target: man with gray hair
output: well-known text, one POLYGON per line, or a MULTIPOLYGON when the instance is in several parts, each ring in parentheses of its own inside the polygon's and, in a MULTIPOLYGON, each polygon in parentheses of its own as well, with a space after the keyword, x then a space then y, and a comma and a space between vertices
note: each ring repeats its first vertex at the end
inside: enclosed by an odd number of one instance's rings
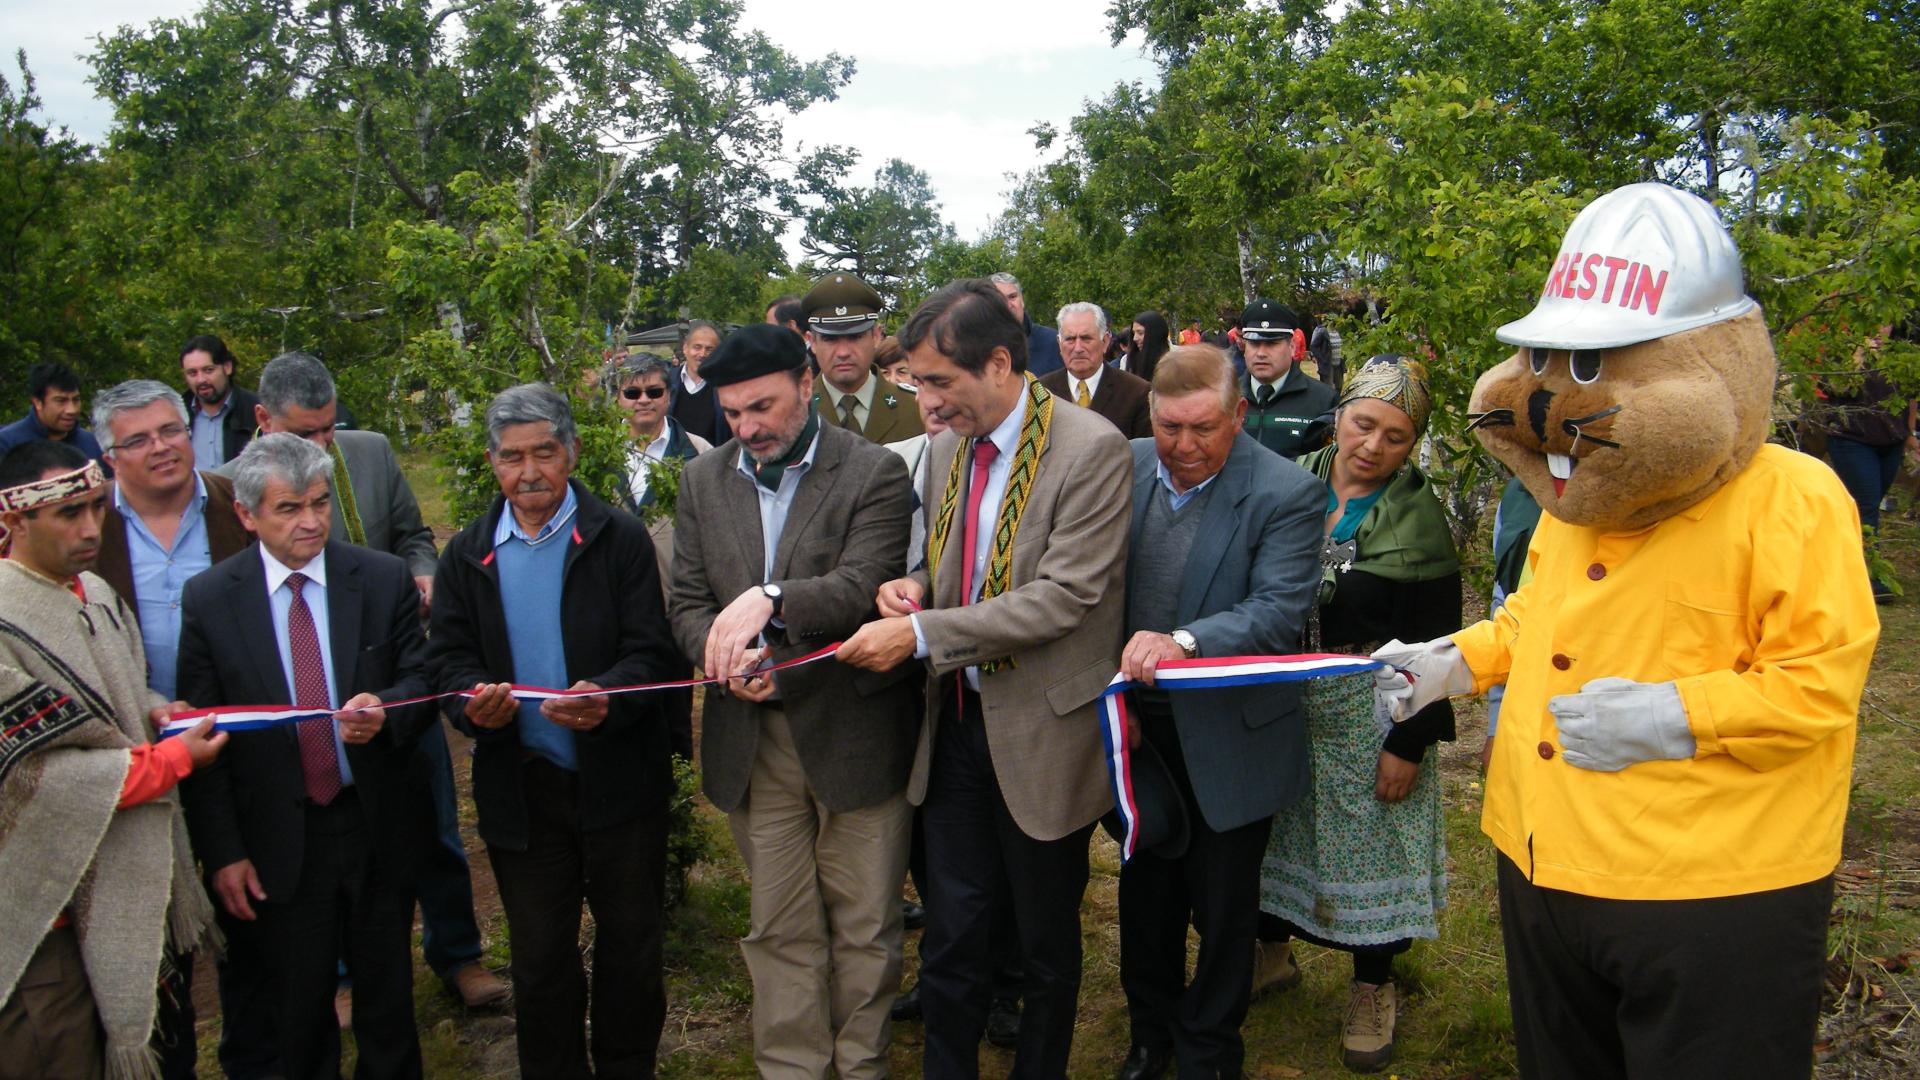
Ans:
POLYGON ((1078 302, 1061 307, 1057 317, 1063 368, 1040 377, 1040 383, 1055 395, 1090 410, 1110 421, 1129 439, 1151 437, 1152 429, 1149 401, 1149 384, 1141 377, 1107 366, 1103 360, 1110 337, 1105 311, 1094 303, 1078 302))
POLYGON ((1028 354, 1026 370, 1037 378, 1061 369, 1063 365, 1059 336, 1054 329, 1037 323, 1028 314, 1022 285, 1012 273, 1003 271, 992 274, 989 280, 1005 300, 1009 308, 1021 322, 1028 338, 1028 354))
POLYGON ((446 704, 447 717, 475 738, 472 793, 508 923, 520 1072, 526 1078, 652 1077, 666 1006, 662 967, 667 809, 672 788, 667 723, 658 694, 599 695, 602 687, 672 680, 686 673, 669 632, 652 543, 643 524, 571 479, 581 446, 568 402, 549 385, 529 384, 502 391, 487 408, 488 460, 502 493, 486 511, 451 540, 439 568, 432 614, 431 661, 440 690, 473 692, 446 704), (589 985, 577 942, 583 901, 595 919, 591 1049, 587 1037, 589 985), (582 694, 538 702, 515 700, 512 684, 575 690, 582 694))
MULTIPOLYGON (((93 427, 114 470, 113 493, 101 529, 99 555, 94 571, 109 583, 136 615, 145 660, 147 687, 169 701, 176 699, 176 671, 182 594, 189 578, 246 548, 252 539, 236 514, 230 480, 195 470, 187 413, 176 391, 153 380, 131 380, 103 390, 94 398, 93 427)), ((196 1049, 191 988, 192 960, 176 956, 167 993, 162 994, 156 1043, 163 1075, 171 1080, 194 1076, 196 1049)), ((247 942, 234 943, 248 928, 222 923, 230 945, 245 950, 247 942)), ((223 1024, 223 1062, 233 1051, 223 1024)), ((259 1056, 271 1060, 270 1045, 259 1056)))
MULTIPOLYGON (((326 450, 333 463, 332 536, 393 554, 407 561, 424 612, 430 605, 437 557, 430 529, 422 521, 419 507, 386 437, 375 432, 335 428, 338 406, 334 381, 325 365, 310 353, 288 352, 272 359, 262 371, 255 414, 263 433, 291 432, 326 450)), ((504 1000, 509 989, 482 964, 482 939, 473 910, 471 877, 460 836, 452 768, 444 731, 435 723, 421 733, 409 781, 421 803, 415 844, 416 882, 422 914, 422 953, 445 986, 471 1008, 504 1000)))
POLYGON ((221 760, 182 786, 195 850, 209 872, 216 900, 232 919, 259 925, 282 1074, 292 1077, 338 1076, 341 1042, 332 1004, 341 953, 353 971, 359 1076, 418 1078, 422 1069, 412 1005, 410 856, 406 764, 417 730, 433 716, 425 707, 387 711, 382 703, 418 696, 427 690, 417 596, 405 564, 394 556, 330 538, 332 459, 324 450, 289 433, 256 438, 233 463, 236 513, 259 542, 192 579, 183 594, 178 673, 180 696, 194 706, 289 705, 311 713, 287 731, 267 729, 235 732, 221 760))

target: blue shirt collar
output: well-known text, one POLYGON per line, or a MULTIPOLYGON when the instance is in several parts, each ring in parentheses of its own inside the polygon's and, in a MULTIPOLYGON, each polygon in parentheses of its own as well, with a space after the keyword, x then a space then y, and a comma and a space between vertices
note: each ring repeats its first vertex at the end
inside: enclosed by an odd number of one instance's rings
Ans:
POLYGON ((1159 481, 1174 501, 1176 508, 1193 496, 1204 490, 1217 479, 1224 468, 1200 483, 1189 488, 1184 492, 1176 491, 1169 472, 1164 463, 1156 455, 1156 473, 1159 481))
POLYGON ((577 511, 577 497, 569 481, 560 509, 541 528, 538 535, 528 536, 520 526, 514 514, 510 503, 503 503, 493 539, 493 545, 497 547, 511 539, 517 538, 526 544, 533 545, 550 538, 555 532, 570 526, 577 511))

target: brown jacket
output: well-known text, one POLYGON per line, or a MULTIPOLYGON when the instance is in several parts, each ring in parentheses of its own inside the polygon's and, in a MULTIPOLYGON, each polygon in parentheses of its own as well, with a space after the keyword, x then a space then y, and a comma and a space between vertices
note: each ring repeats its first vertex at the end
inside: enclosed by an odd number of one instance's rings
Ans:
MULTIPOLYGON (((217 564, 251 544, 254 538, 239 521, 234 505, 232 480, 214 473, 202 471, 199 475, 207 490, 207 501, 203 511, 212 564, 217 564)), ((116 508, 110 503, 103 523, 100 553, 94 570, 125 599, 130 608, 138 610, 125 522, 116 508)))
MULTIPOLYGON (((1111 422, 1128 439, 1152 437, 1152 429, 1149 397, 1150 383, 1138 376, 1109 367, 1101 375, 1088 407, 1111 422)), ((1069 372, 1063 368, 1041 377, 1039 381, 1048 390, 1071 404, 1074 400, 1069 372)))
MULTIPOLYGON (((1099 695, 1118 669, 1125 615, 1124 585, 1128 546, 1133 465, 1128 445, 1112 424, 1064 401, 1056 401, 1051 432, 1015 539, 1009 591, 976 604, 960 607, 961 531, 956 521, 938 569, 936 589, 918 620, 929 650, 928 708, 908 795, 917 806, 925 796, 934 731, 941 709, 941 676, 996 657, 1011 656, 1014 665, 981 677, 982 706, 995 773, 1014 822, 1028 835, 1041 841, 1061 838, 1098 818, 1112 806, 1096 713, 1099 695)), ((937 513, 952 460, 969 442, 950 432, 937 435, 929 447, 929 493, 923 513, 937 513)), ((925 570, 912 575, 925 585, 925 570)), ((956 507, 967 504, 963 489, 956 507)))

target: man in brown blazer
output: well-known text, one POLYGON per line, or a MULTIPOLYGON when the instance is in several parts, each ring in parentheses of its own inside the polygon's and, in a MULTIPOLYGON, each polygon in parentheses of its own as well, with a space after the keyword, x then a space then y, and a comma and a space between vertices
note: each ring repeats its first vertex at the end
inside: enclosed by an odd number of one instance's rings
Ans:
POLYGON ((816 282, 801 302, 806 311, 806 339, 818 364, 819 378, 811 401, 823 425, 848 429, 877 444, 903 440, 924 431, 914 396, 877 374, 873 360, 883 335, 878 323, 883 299, 857 275, 833 272, 816 282))
MULTIPOLYGON (((706 698, 701 749, 705 792, 725 812, 751 879, 751 931, 741 944, 754 984, 755 1056, 761 1075, 861 1078, 886 1076, 890 1008, 899 985, 903 929, 899 890, 908 857, 912 813, 905 792, 919 730, 911 709, 914 666, 867 673, 829 661, 734 681, 706 698)), ((678 496, 669 616, 682 651, 708 674, 736 674, 805 654, 847 636, 871 616, 876 589, 903 572, 912 496, 906 467, 896 453, 820 422, 810 406, 812 381, 801 340, 782 327, 757 323, 735 330, 703 367, 736 438, 686 464, 678 496)))
MULTIPOLYGON (((176 678, 182 595, 187 579, 247 547, 253 539, 236 515, 231 481, 211 472, 195 472, 190 421, 178 392, 154 380, 131 380, 102 390, 94 399, 93 428, 114 471, 114 491, 101 528, 100 553, 94 570, 117 591, 138 619, 150 688, 170 701, 177 698, 176 678)), ((155 1048, 160 1054, 164 1077, 192 1077, 196 1059, 190 957, 176 957, 156 1022, 155 1048)), ((252 943, 251 927, 231 927, 221 918, 231 948, 245 952, 252 943)))
POLYGON ((992 961, 987 916, 1002 889, 1012 895, 1027 983, 1014 1076, 1064 1076, 1071 1045, 1081 970, 1079 906, 1088 876, 1088 840, 1095 821, 1111 806, 1096 716, 1097 699, 1119 665, 1125 609, 1122 595, 1128 542, 1131 466, 1127 445, 1112 425, 1057 398, 1024 376, 1026 335, 990 282, 956 281, 920 305, 900 334, 924 403, 952 427, 930 444, 929 569, 882 585, 877 602, 883 618, 863 628, 840 649, 842 662, 879 671, 917 654, 929 664, 928 715, 908 793, 922 807, 932 897, 922 949, 921 992, 925 1021, 925 1076, 937 1078, 977 1076, 977 1047, 989 1008, 992 961))
POLYGON ((1040 377, 1040 381, 1052 394, 1087 408, 1109 420, 1128 439, 1152 437, 1148 382, 1144 379, 1106 365, 1103 356, 1111 339, 1104 310, 1093 303, 1079 302, 1062 307, 1058 315, 1059 339, 1064 368, 1040 377))

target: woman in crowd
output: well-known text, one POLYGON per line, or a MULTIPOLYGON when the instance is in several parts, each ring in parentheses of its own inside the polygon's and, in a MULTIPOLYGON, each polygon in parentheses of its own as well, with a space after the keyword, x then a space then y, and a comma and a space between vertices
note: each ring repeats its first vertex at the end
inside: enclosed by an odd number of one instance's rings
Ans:
POLYGON ((1169 327, 1163 315, 1156 311, 1145 311, 1135 317, 1131 328, 1134 345, 1127 370, 1151 382, 1154 369, 1160 358, 1169 350, 1169 327))
MULTIPOLYGON (((1312 757, 1313 789, 1306 798, 1277 814, 1262 875, 1260 943, 1256 945, 1255 993, 1298 979, 1289 941, 1295 937, 1352 954, 1353 981, 1342 1033, 1343 1060, 1349 1069, 1373 1072, 1391 1061, 1396 1005, 1390 961, 1417 937, 1434 938, 1445 893, 1444 847, 1436 759, 1426 752, 1436 742, 1455 738, 1452 708, 1444 699, 1396 726, 1377 718, 1371 673, 1306 682, 1303 697, 1312 757)), ((1431 406, 1425 368, 1392 355, 1376 357, 1351 380, 1335 411, 1335 441, 1298 462, 1329 483, 1321 595, 1309 622, 1306 650, 1365 655, 1389 639, 1425 641, 1460 629, 1461 578, 1451 532, 1430 483, 1408 458, 1424 431, 1431 406)))
MULTIPOLYGON (((662 462, 687 460, 712 448, 706 439, 688 432, 668 414, 671 398, 667 381, 672 370, 668 360, 645 352, 627 355, 617 372, 616 401, 627 416, 627 431, 630 442, 626 457, 626 485, 616 502, 631 513, 647 521, 649 511, 660 499, 652 473, 662 462)), ((671 747, 676 754, 692 760, 691 690, 663 691, 671 747)), ((664 601, 672 562, 674 514, 664 511, 653 515, 647 526, 653 539, 664 601)))
POLYGON ((673 391, 670 409, 671 416, 689 433, 717 445, 731 438, 731 432, 719 407, 712 389, 699 374, 700 364, 720 345, 721 333, 711 322, 696 320, 690 323, 680 349, 681 365, 673 391))
MULTIPOLYGON (((1882 502, 1897 476, 1904 453, 1920 454, 1920 443, 1915 436, 1916 402, 1898 397, 1897 389, 1879 365, 1879 356, 1892 327, 1884 326, 1853 355, 1855 372, 1822 379, 1819 389, 1824 400, 1828 458, 1834 470, 1857 503, 1863 528, 1879 530, 1882 502)), ((1873 571, 1872 586, 1876 602, 1888 603, 1895 595, 1881 568, 1873 571)))
POLYGON ((911 393, 917 391, 907 363, 906 355, 895 336, 885 336, 876 348, 873 366, 882 378, 911 393))

